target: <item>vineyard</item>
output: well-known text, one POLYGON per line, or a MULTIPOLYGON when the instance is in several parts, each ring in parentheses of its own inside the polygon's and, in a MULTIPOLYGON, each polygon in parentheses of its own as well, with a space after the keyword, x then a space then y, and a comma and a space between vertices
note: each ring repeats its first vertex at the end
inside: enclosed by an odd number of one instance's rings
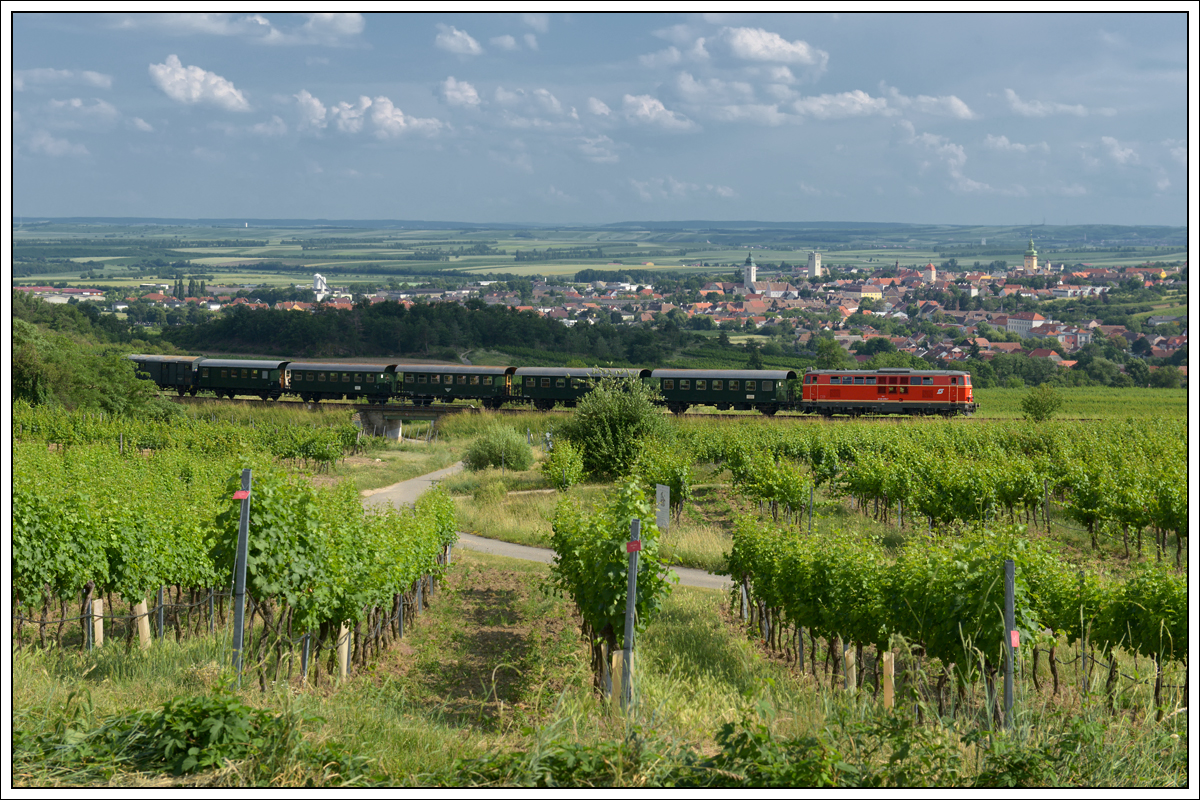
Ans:
MULTIPOLYGON (((141 604, 164 587, 178 599, 209 596, 210 590, 230 587, 240 504, 232 499, 242 467, 253 467, 247 588, 251 631, 260 623, 247 651, 264 682, 271 653, 277 675, 282 654, 306 635, 318 658, 344 625, 355 631, 353 663, 361 664, 401 632, 404 607, 419 609, 422 581, 445 570, 448 548, 457 537, 453 502, 442 492, 426 493, 412 511, 365 513, 357 495, 347 483, 323 490, 280 469, 279 462, 324 466, 355 448, 358 430, 352 426, 277 429, 193 420, 168 425, 49 412, 26 407, 14 409, 12 583, 15 644, 20 648, 33 628, 44 645, 49 614, 65 620, 81 599, 106 598, 105 608, 114 609, 114 595, 127 606, 141 604)), ((62 645, 63 623, 53 634, 62 645)), ((129 644, 135 627, 127 626, 129 644)))

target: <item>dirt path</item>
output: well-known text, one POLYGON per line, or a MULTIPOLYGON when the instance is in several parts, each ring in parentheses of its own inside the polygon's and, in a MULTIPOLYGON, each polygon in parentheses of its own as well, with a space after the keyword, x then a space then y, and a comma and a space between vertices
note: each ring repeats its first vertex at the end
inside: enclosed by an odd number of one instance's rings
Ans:
MULTIPOLYGON (((461 470, 463 466, 460 461, 449 467, 423 476, 365 493, 362 500, 364 506, 368 508, 379 508, 390 504, 397 509, 411 504, 425 491, 441 480, 461 470)), ((532 547, 490 539, 466 533, 461 533, 457 546, 477 551, 525 560, 552 563, 554 550, 532 547)), ((680 585, 727 590, 733 584, 728 576, 719 576, 696 569, 678 567, 673 570, 679 577, 680 585)))

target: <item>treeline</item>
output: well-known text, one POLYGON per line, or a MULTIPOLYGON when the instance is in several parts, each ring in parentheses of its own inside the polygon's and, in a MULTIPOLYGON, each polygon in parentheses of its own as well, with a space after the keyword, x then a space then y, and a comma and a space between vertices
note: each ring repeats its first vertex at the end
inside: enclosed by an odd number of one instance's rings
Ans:
POLYGON ((523 262, 581 259, 597 259, 605 257, 602 247, 594 248, 546 248, 543 252, 536 249, 526 251, 516 250, 514 261, 523 262))
POLYGON ((574 277, 574 282, 580 283, 609 282, 634 283, 646 285, 652 285, 657 281, 661 283, 664 277, 660 271, 644 269, 602 270, 594 269, 585 269, 577 272, 574 277))
POLYGON ((351 310, 326 309, 314 314, 287 311, 235 309, 205 323, 164 329, 162 337, 183 349, 199 352, 217 351, 270 353, 298 358, 377 356, 401 356, 455 359, 460 351, 482 348, 543 353, 552 361, 564 353, 595 363, 656 365, 672 351, 694 342, 696 335, 669 325, 660 330, 601 323, 569 327, 531 312, 519 312, 504 306, 488 306, 476 299, 465 306, 457 303, 416 304, 410 308, 391 302, 357 305, 351 310))

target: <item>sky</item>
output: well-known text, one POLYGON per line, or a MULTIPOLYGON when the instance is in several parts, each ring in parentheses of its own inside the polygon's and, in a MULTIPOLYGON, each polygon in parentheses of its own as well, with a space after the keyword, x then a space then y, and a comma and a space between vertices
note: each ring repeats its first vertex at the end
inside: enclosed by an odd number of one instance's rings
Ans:
POLYGON ((436 220, 487 223, 603 224, 631 220, 861 221, 936 224, 1187 224, 1188 16, 1182 13, 1072 14, 292 14, 15 14, 11 19, 13 215, 436 220))

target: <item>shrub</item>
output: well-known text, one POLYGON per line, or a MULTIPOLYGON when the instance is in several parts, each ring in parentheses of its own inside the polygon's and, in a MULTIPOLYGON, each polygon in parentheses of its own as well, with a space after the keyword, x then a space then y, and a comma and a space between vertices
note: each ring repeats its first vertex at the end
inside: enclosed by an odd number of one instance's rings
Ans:
POLYGON ((576 412, 563 428, 563 435, 581 451, 585 473, 591 477, 606 478, 627 475, 633 471, 644 441, 650 438, 667 438, 669 430, 666 420, 653 402, 657 397, 657 391, 638 380, 604 378, 580 401, 576 412))
POLYGON ((670 504, 673 517, 678 522, 685 504, 692 498, 692 460, 688 455, 676 451, 667 445, 655 442, 650 444, 640 453, 636 470, 647 489, 648 494, 653 494, 658 483, 670 488, 670 504))
POLYGON ((554 446, 548 459, 542 465, 541 470, 553 487, 563 492, 571 486, 579 483, 583 480, 584 472, 582 453, 566 439, 560 439, 554 446))
POLYGON ((1049 384, 1043 384, 1038 387, 1029 391, 1021 401, 1020 405, 1025 418, 1033 422, 1042 422, 1047 420, 1057 412, 1063 403, 1062 399, 1049 384))
POLYGON ((492 505, 500 503, 506 497, 507 493, 506 489, 503 483, 497 480, 484 483, 477 488, 473 494, 473 498, 476 503, 480 505, 492 505))
POLYGON ((499 467, 521 471, 529 469, 533 462, 532 451, 523 437, 510 427, 495 425, 484 432, 469 448, 464 459, 464 464, 467 469, 474 471, 482 470, 490 466, 499 467))

